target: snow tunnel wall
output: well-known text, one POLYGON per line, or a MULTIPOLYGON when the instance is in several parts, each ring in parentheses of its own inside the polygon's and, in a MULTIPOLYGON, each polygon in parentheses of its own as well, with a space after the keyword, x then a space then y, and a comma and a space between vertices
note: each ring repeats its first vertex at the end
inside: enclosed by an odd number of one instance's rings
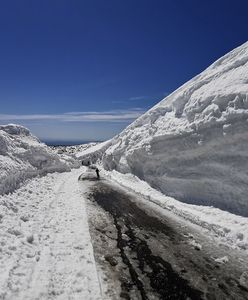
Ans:
POLYGON ((123 173, 132 173, 144 180, 167 195, 172 196, 179 200, 192 204, 213 206, 248 217, 248 86, 248 43, 245 44, 235 49, 217 61, 207 69, 174 92, 155 106, 129 126, 120 134, 112 140, 112 144, 107 150, 103 158, 103 166, 109 170, 115 169, 123 173))
MULTIPOLYGON (((248 217, 248 161, 247 157, 248 141, 248 124, 246 124, 246 129, 247 133, 243 134, 244 126, 242 123, 238 123, 231 129, 236 131, 234 135, 230 132, 224 136, 222 127, 204 130, 201 134, 209 138, 201 138, 201 143, 199 143, 199 135, 189 134, 182 137, 160 138, 154 139, 148 152, 143 148, 136 149, 126 157, 126 162, 129 167, 129 171, 149 183, 157 189, 161 190, 165 194, 187 203, 212 206, 248 217)), ((114 168, 121 172, 127 171, 119 164, 114 168)))

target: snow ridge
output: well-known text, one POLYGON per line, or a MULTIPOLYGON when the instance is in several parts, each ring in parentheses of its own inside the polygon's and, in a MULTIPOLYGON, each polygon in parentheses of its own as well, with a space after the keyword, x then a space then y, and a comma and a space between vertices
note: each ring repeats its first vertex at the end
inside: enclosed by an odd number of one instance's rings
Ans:
POLYGON ((62 155, 60 156, 56 154, 48 147, 40 142, 36 137, 32 135, 28 129, 19 125, 9 124, 11 125, 4 125, 0 126, 0 167, 1 171, 0 178, 0 195, 11 192, 21 185, 21 183, 27 179, 38 175, 42 175, 53 172, 59 172, 70 171, 72 167, 76 167, 80 164, 74 158, 68 155, 62 155))

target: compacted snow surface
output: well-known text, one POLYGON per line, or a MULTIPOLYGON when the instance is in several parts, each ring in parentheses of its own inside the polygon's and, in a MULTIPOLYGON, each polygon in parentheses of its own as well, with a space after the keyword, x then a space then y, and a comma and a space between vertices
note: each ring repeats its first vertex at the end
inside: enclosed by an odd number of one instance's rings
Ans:
POLYGON ((101 295, 89 232, 82 188, 78 184, 77 179, 83 169, 60 174, 50 174, 41 178, 36 178, 27 182, 15 192, 8 195, 0 196, 0 299, 70 299, 101 299, 101 295))

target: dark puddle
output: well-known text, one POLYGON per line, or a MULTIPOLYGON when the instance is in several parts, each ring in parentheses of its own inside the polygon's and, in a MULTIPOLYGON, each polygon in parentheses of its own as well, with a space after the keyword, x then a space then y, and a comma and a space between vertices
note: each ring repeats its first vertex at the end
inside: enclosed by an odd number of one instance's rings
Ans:
POLYGON ((104 181, 104 179, 102 178, 98 178, 94 175, 90 174, 91 175, 87 175, 87 172, 86 174, 85 173, 81 174, 78 178, 78 181, 101 181, 99 180, 104 181))
POLYGON ((86 177, 84 178, 80 178, 77 180, 84 181, 99 181, 99 179, 98 178, 90 177, 86 177))
POLYGON ((145 238, 138 237, 136 233, 136 228, 160 232, 165 233, 170 239, 175 240, 175 233, 172 228, 161 223, 157 219, 147 215, 144 211, 137 207, 133 202, 129 200, 128 196, 104 184, 100 184, 95 187, 90 195, 102 208, 110 213, 113 217, 115 226, 117 230, 117 243, 123 263, 127 266, 130 274, 130 282, 126 282, 122 283, 122 297, 130 300, 129 292, 135 285, 140 293, 141 299, 149 299, 149 295, 154 295, 158 299, 173 299, 177 300, 190 299, 202 299, 202 292, 191 287, 188 281, 175 272, 170 264, 160 257, 153 254, 145 238))

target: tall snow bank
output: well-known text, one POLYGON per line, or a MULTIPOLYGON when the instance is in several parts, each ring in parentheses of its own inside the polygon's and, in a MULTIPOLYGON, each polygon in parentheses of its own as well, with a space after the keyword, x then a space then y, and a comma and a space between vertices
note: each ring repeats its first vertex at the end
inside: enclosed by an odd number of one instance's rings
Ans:
POLYGON ((11 192, 20 185, 20 183, 27 179, 37 175, 43 175, 52 172, 61 172, 68 171, 73 167, 77 167, 78 163, 74 158, 65 155, 61 156, 56 154, 48 147, 40 142, 36 137, 32 135, 28 129, 18 125, 11 124, 0 126, 0 194, 11 192))
POLYGON ((92 143, 79 146, 75 146, 78 147, 78 151, 75 154, 76 157, 81 160, 83 164, 87 165, 88 161, 89 162, 92 164, 96 163, 97 161, 102 159, 102 157, 106 150, 110 145, 111 144, 111 140, 107 140, 107 141, 99 143, 92 143))
POLYGON ((248 41, 218 60, 208 68, 168 96, 129 126, 120 134, 112 140, 112 145, 107 149, 103 159, 104 167, 108 170, 116 170, 123 173, 133 173, 164 193, 177 199, 188 203, 214 206, 244 216, 248 216, 248 105, 248 41))

